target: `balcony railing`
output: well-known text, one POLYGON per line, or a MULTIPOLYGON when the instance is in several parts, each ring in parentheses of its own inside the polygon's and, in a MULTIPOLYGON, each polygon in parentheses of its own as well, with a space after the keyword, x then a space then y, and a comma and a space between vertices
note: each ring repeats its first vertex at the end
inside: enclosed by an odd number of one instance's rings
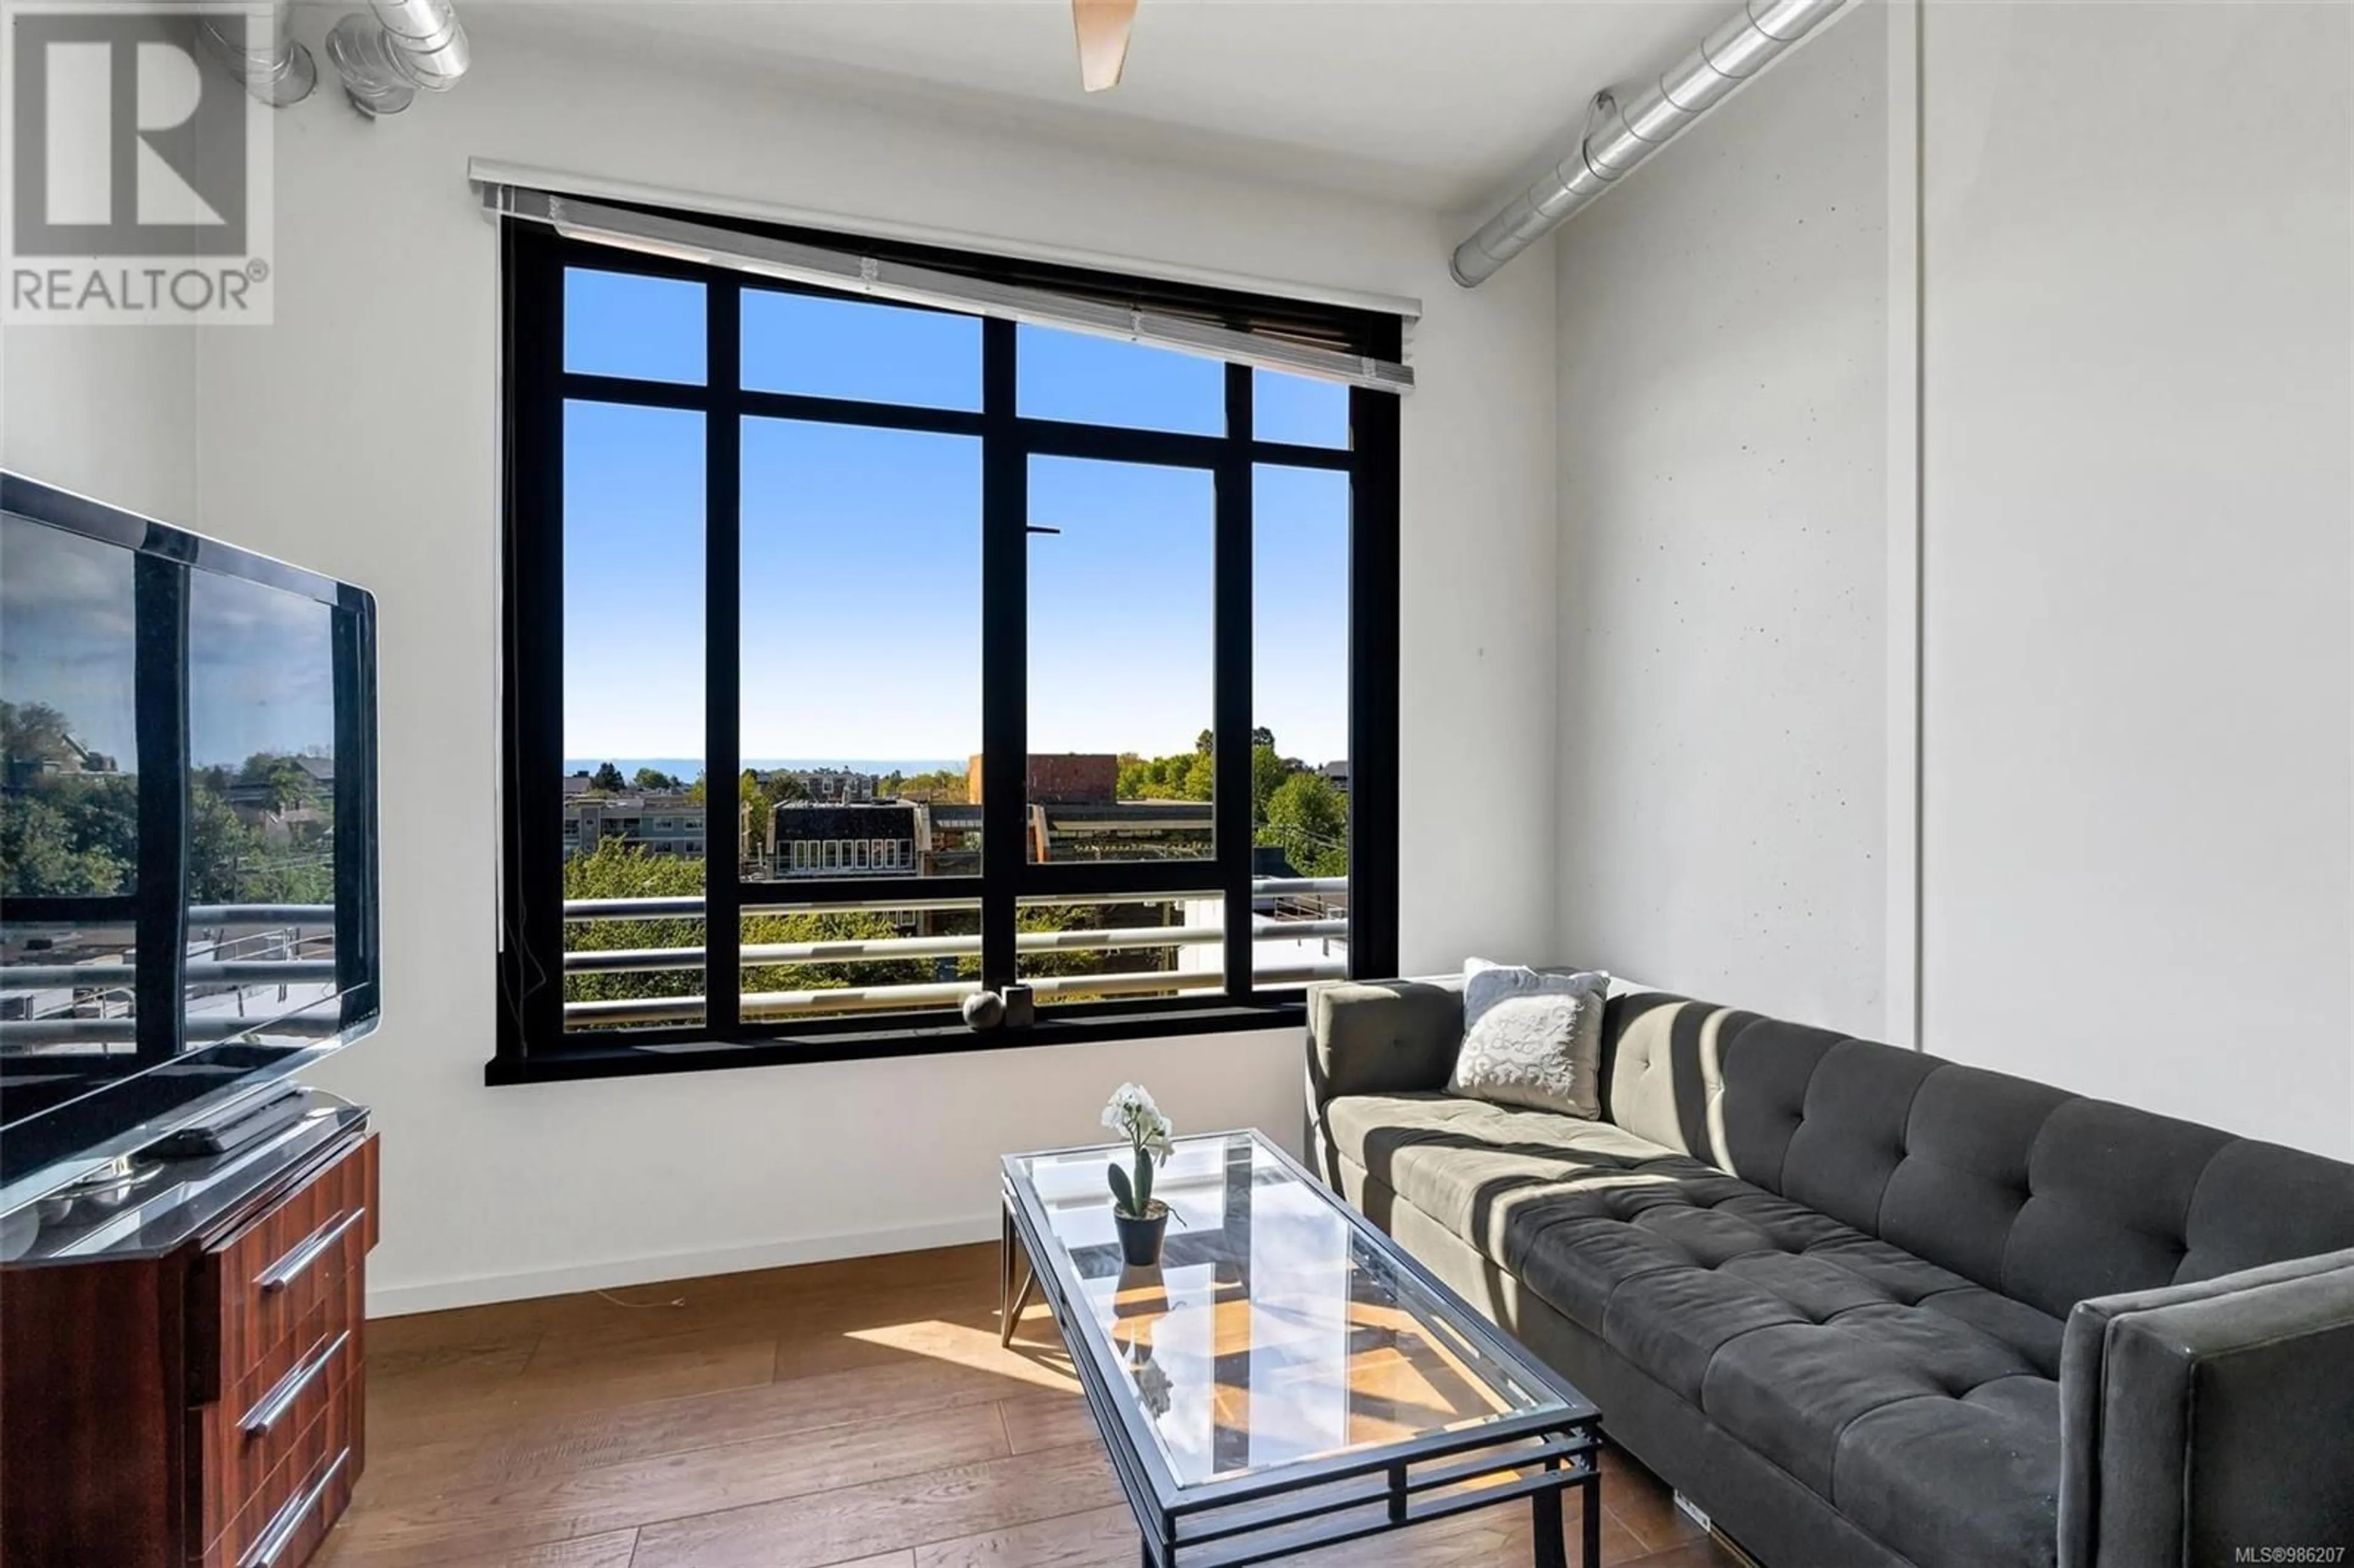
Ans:
MULTIPOLYGON (((192 996, 183 1027, 188 1043, 208 1044, 260 1033, 271 1039, 325 1037, 342 1026, 334 1012, 315 1018, 281 1013, 291 986, 313 987, 313 1003, 334 991, 338 969, 333 954, 334 913, 333 905, 193 905, 187 912, 191 940, 184 978, 192 996)), ((127 927, 107 954, 77 962, 0 962, 0 1043, 14 1049, 129 1044, 138 1040, 138 1022, 133 1012, 137 970, 127 927)))
MULTIPOLYGON (((334 958, 249 956, 252 946, 268 945, 298 955, 334 922, 333 905, 192 906, 188 925, 221 934, 205 957, 190 959, 187 983, 212 989, 334 983, 334 958)), ((128 1016, 105 1016, 110 999, 123 1000, 135 984, 136 965, 127 958, 82 962, 0 965, 0 992, 66 991, 64 1002, 38 1016, 0 1021, 0 1041, 23 1044, 133 1040, 137 1024, 128 1016)), ((747 993, 739 1000, 743 1018, 761 1022, 807 1015, 953 1007, 981 988, 977 978, 747 993)), ((1275 916, 1252 916, 1252 941, 1346 943, 1348 881, 1343 878, 1257 878, 1253 902, 1273 905, 1275 916)), ((978 933, 747 944, 740 952, 742 964, 812 966, 897 960, 979 959, 983 947, 978 933)), ((1217 946, 1225 938, 1222 925, 1197 924, 1017 933, 1016 954, 1161 950, 1217 946)), ((1026 982, 1040 998, 1134 996, 1219 989, 1225 978, 1215 969, 1031 977, 1026 982)), ((701 996, 567 1001, 567 1027, 589 1028, 691 1022, 703 1016, 701 996)), ((566 974, 698 971, 707 961, 703 946, 572 951, 563 957, 566 974)), ((566 900, 563 917, 569 923, 702 918, 702 897, 566 900)), ((878 888, 871 898, 818 906, 775 906, 773 912, 929 912, 972 909, 972 900, 878 888)), ((1254 983, 1272 988, 1345 976, 1345 960, 1328 958, 1255 969, 1254 983)), ((253 1021, 218 1014, 188 1019, 190 1039, 227 1038, 250 1027, 253 1021)), ((1187 903, 1166 894, 1110 894, 1070 899, 1091 906, 1187 903)))
MULTIPOLYGON (((801 1016, 954 1007, 982 988, 977 977, 869 986, 833 986, 741 994, 738 1013, 748 1022, 785 1020, 801 1016)), ((929 959, 979 959, 983 941, 977 933, 744 945, 739 953, 743 965, 823 965, 929 959)), ((1252 917, 1253 942, 1346 941, 1347 878, 1255 878, 1253 902, 1274 901, 1282 914, 1252 917)), ((1223 943, 1222 925, 1186 925, 1016 933, 1016 954, 1183 948, 1223 943)), ((1134 996, 1222 989, 1226 978, 1215 969, 1171 969, 1028 978, 1025 981, 1040 999, 1134 996)), ((567 1029, 693 1024, 705 1014, 701 995, 567 1001, 563 1012, 567 1029)), ((700 946, 657 948, 567 950, 563 966, 567 974, 698 971, 705 966, 706 950, 700 946)), ((567 900, 563 912, 567 922, 701 917, 702 898, 567 900)), ((762 913, 843 911, 918 912, 972 909, 972 900, 879 889, 870 898, 820 906, 768 906, 762 913)), ((1254 984, 1272 988, 1346 977, 1345 960, 1332 958, 1254 969, 1254 984)), ((1087 895, 1066 901, 1093 906, 1189 902, 1164 893, 1087 895)))

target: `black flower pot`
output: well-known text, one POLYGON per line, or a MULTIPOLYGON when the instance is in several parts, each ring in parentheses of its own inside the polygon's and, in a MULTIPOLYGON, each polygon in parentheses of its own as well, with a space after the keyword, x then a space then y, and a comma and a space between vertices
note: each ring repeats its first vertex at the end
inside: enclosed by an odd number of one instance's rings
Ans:
POLYGON ((1133 1216, 1115 1207, 1113 1215, 1120 1241, 1124 1261, 1129 1265, 1140 1267, 1157 1265, 1161 1258, 1169 1213, 1167 1205, 1156 1201, 1150 1204, 1145 1217, 1133 1216))

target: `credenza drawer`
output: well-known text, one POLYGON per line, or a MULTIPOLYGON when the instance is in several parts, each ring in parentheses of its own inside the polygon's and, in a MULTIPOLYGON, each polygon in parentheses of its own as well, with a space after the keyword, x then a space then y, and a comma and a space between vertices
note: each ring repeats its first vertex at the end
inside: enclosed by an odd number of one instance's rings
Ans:
POLYGON ((203 1568, 291 1568, 306 1562, 347 1503, 360 1467, 358 1411, 364 1400, 365 1379, 356 1371, 333 1391, 251 1499, 196 1561, 203 1568))
POLYGON ((323 1297, 293 1332, 264 1354, 262 1360, 220 1400, 198 1409, 196 1424, 196 1474, 201 1479, 200 1539, 209 1545, 251 1501, 362 1361, 364 1328, 361 1295, 365 1273, 355 1267, 327 1282, 323 1297))
POLYGON ((299 1326, 355 1272, 376 1238, 376 1143, 371 1137, 362 1139, 292 1191, 266 1212, 206 1251, 196 1311, 212 1319, 201 1340, 209 1355, 200 1354, 192 1369, 199 1400, 225 1399, 295 1335, 299 1326))

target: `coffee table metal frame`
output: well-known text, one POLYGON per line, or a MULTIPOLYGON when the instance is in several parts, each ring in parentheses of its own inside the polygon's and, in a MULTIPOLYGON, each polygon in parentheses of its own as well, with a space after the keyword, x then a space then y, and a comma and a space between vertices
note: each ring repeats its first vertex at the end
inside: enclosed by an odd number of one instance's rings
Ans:
POLYGON ((1185 1487, 1175 1479, 1136 1399, 1134 1386, 1094 1314, 1071 1303, 1081 1283, 1020 1162, 1095 1151, 1088 1147, 1005 1156, 1002 1163, 1002 1224, 1001 1271, 1002 1342, 1008 1344, 1034 1283, 1050 1308, 1140 1534, 1142 1568, 1238 1568, 1526 1498, 1533 1510, 1536 1568, 1567 1568, 1562 1494, 1582 1492, 1580 1556, 1583 1568, 1598 1568, 1600 1527, 1598 1409, 1558 1374, 1506 1338, 1438 1278, 1286 1152, 1249 1128, 1246 1136, 1333 1205, 1364 1241, 1453 1314, 1448 1328, 1561 1407, 1500 1416, 1469 1426, 1185 1487), (1491 1484, 1437 1497, 1428 1494, 1483 1478, 1491 1484))

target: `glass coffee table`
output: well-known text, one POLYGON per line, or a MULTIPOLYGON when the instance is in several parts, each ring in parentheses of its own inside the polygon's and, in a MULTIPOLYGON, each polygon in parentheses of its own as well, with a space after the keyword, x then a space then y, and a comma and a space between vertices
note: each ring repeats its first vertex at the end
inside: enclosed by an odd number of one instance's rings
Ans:
POLYGON ((1114 1229, 1105 1167, 1125 1146, 1008 1156, 1002 1161, 1005 1241, 1000 1298, 1007 1340, 1034 1282, 1051 1309, 1140 1531, 1146 1568, 1234 1568, 1522 1499, 1533 1507, 1537 1568, 1566 1568, 1562 1493, 1582 1489, 1582 1563, 1595 1568, 1599 1542, 1596 1407, 1493 1327, 1288 1155, 1251 1130, 1178 1139, 1154 1190, 1173 1210, 1160 1266, 1125 1266, 1114 1229))

